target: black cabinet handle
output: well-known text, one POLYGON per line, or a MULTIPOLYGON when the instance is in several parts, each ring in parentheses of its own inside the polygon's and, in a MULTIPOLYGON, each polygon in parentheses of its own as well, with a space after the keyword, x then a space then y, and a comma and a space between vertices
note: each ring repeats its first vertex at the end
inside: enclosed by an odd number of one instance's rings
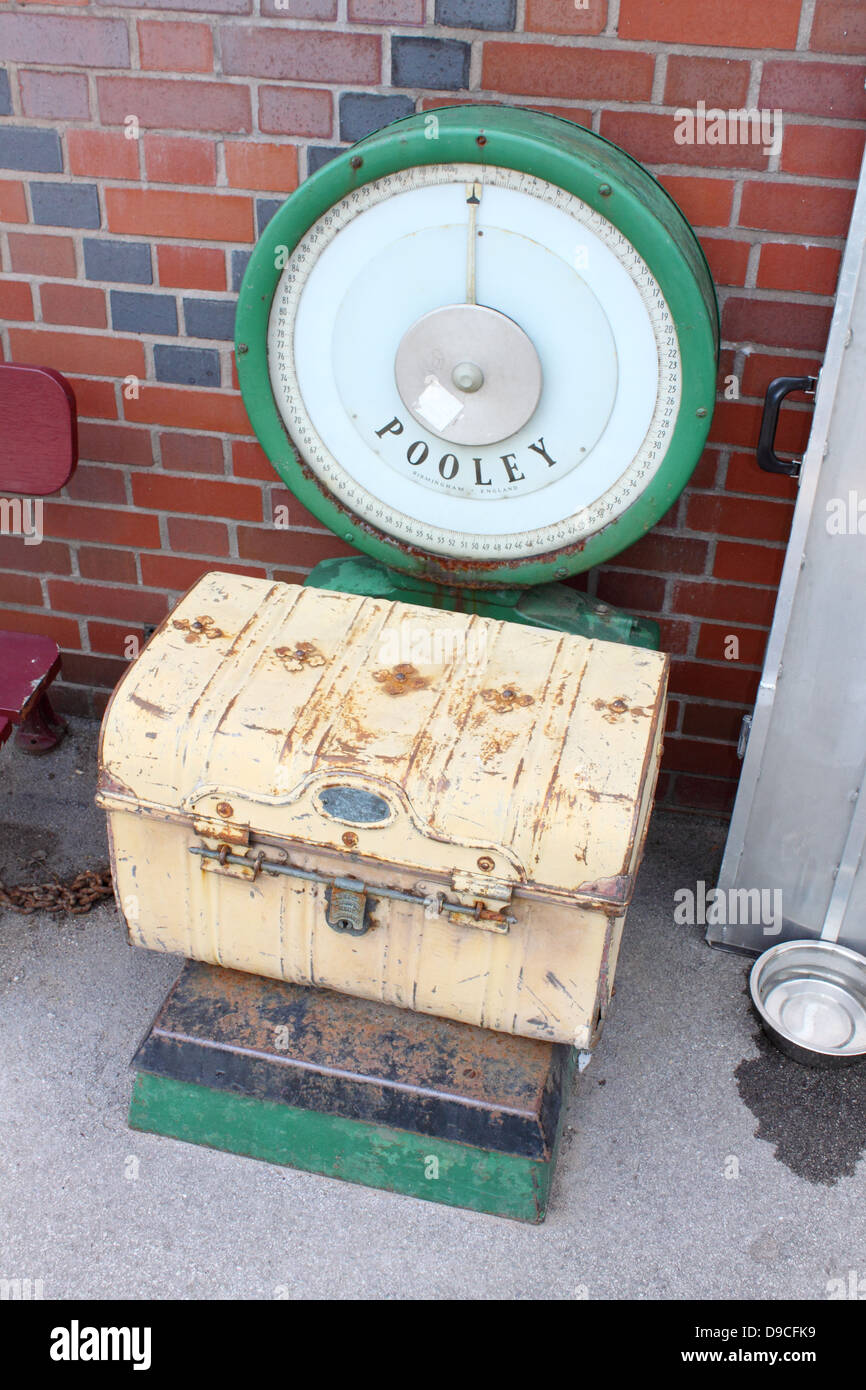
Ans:
POLYGON ((785 398, 793 392, 799 391, 814 394, 817 387, 817 378, 807 377, 780 377, 772 380, 767 389, 757 450, 757 462, 764 471, 798 477, 802 461, 782 459, 775 453, 775 439, 781 405, 785 398))

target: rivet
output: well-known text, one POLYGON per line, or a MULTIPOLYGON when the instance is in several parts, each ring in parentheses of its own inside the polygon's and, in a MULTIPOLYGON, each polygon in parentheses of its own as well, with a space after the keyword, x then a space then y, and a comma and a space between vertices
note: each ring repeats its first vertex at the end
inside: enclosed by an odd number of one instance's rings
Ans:
POLYGON ((350 167, 357 170, 362 166, 363 160, 361 156, 355 155, 350 158, 350 167))
POLYGON ((239 355, 247 354, 248 350, 248 345, 244 343, 237 344, 237 351, 239 355))
POLYGON ((603 197, 609 197, 612 193, 612 188, 608 183, 604 183, 599 186, 598 192, 603 197))
POLYGON ((556 573, 557 577, 563 578, 567 576, 568 572, 566 568, 562 567, 558 569, 557 568, 556 573))
POLYGON ((358 842, 358 837, 356 833, 349 831, 342 834, 342 843, 348 848, 354 848, 358 842))
POLYGON ((224 801, 217 804, 216 808, 217 814, 223 818, 231 818, 234 813, 232 805, 224 801))
POLYGON ((487 142, 487 137, 483 135, 476 136, 476 142, 478 145, 483 147, 487 142))
POLYGON ((491 872, 494 867, 494 860, 487 856, 482 856, 477 861, 477 867, 485 872, 491 872))
POLYGON ((696 414, 698 418, 704 418, 707 416, 708 412, 706 408, 701 407, 697 410, 696 414))

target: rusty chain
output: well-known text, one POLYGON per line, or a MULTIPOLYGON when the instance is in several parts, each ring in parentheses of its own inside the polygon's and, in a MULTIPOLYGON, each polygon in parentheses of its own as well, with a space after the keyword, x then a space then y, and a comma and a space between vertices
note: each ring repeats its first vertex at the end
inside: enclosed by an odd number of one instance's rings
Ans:
POLYGON ((111 873, 109 869, 82 871, 70 879, 63 881, 56 877, 49 883, 7 886, 0 879, 0 906, 7 906, 16 912, 28 915, 41 910, 53 915, 65 913, 77 915, 89 912, 94 905, 113 896, 111 873))

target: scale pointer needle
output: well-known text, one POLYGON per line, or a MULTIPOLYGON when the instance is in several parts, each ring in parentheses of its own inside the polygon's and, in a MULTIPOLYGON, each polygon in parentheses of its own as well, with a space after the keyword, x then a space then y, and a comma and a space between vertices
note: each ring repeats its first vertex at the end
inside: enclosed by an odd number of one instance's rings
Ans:
POLYGON ((467 256, 467 280, 466 299, 468 304, 476 304, 476 243, 477 213, 482 191, 482 184, 478 181, 466 186, 467 190, 467 202, 469 210, 467 256))

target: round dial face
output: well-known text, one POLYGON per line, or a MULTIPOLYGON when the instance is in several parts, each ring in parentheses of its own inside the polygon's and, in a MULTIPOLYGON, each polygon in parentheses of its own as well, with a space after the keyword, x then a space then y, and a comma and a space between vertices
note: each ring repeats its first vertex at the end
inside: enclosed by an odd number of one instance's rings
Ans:
POLYGON ((708 428, 714 392, 717 325, 711 280, 691 229, 658 185, 625 154, 583 130, 533 112, 457 107, 440 113, 434 142, 426 118, 413 117, 374 135, 312 176, 284 205, 262 237, 246 274, 238 311, 239 373, 250 417, 276 468, 311 510, 346 539, 388 563, 448 582, 536 582, 588 567, 636 539, 671 505, 697 461, 708 428))
POLYGON ((624 510, 662 464, 682 392, 680 352, 670 308, 646 263, 612 223, 565 190, 520 171, 464 165, 431 165, 378 178, 339 202, 314 224, 287 261, 273 302, 269 327, 270 380, 281 414, 310 468, 347 507, 388 534, 444 555, 462 555, 467 548, 488 557, 529 557, 580 541, 624 510))

